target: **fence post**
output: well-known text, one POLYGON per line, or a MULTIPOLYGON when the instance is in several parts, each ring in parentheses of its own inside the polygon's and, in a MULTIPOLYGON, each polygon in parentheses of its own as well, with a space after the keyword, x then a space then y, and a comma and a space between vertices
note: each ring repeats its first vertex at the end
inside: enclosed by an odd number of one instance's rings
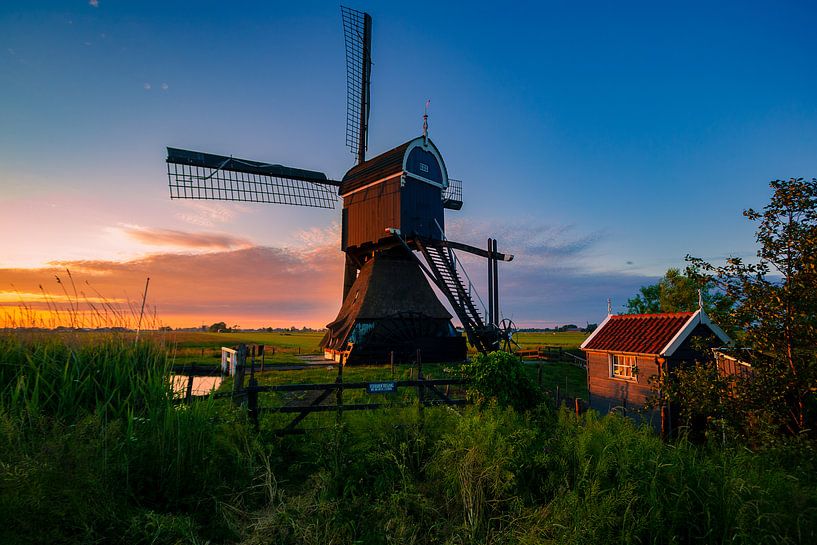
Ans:
POLYGON ((556 403, 557 409, 561 404, 561 400, 560 387, 558 384, 556 387, 556 403))
POLYGON ((542 385, 542 362, 540 361, 537 365, 537 382, 539 387, 543 386, 542 385))
POLYGON ((236 360, 234 366, 234 374, 233 393, 234 395, 243 391, 244 387, 245 366, 246 362, 247 349, 246 345, 242 344, 237 347, 235 356, 236 360))
POLYGON ((251 358, 250 369, 250 380, 248 384, 251 385, 255 382, 255 375, 254 377, 255 368, 256 345, 251 345, 249 348, 251 358))
POLYGON ((256 431, 260 430, 259 429, 258 398, 257 382, 253 376, 249 381, 247 390, 248 400, 248 414, 250 419, 253 424, 256 431))
POLYGON ((186 392, 185 400, 188 404, 192 399, 192 395, 194 378, 193 374, 188 377, 188 382, 186 392))
POLYGON ((418 405, 420 413, 422 414, 423 407, 424 403, 424 385, 423 383, 424 379, 422 371, 421 349, 417 349, 416 354, 417 376, 418 399, 419 403, 418 405))
POLYGON ((338 367, 338 375, 336 381, 338 385, 336 392, 337 418, 338 423, 342 422, 343 400, 343 371, 345 356, 342 352, 340 355, 340 361, 338 367))
POLYGON ((395 368, 394 351, 390 351, 390 357, 391 373, 393 379, 395 375, 395 368))

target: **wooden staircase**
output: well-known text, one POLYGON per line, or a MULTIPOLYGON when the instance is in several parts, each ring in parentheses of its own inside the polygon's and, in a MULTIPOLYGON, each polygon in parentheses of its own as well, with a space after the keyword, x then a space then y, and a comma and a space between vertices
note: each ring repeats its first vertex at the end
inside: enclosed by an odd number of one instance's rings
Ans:
POLYGON ((484 353, 497 350, 499 345, 495 327, 487 326, 484 321, 461 277, 448 254, 453 251, 441 245, 435 245, 427 241, 415 241, 428 265, 434 282, 447 299, 462 324, 470 343, 480 352, 484 353))

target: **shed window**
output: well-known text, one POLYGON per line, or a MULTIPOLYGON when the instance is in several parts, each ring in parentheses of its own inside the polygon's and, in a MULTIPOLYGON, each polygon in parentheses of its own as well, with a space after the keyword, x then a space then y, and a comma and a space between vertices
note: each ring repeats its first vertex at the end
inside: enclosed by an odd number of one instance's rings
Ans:
POLYGON ((631 380, 635 380, 636 357, 631 355, 610 354, 610 369, 611 377, 631 380))

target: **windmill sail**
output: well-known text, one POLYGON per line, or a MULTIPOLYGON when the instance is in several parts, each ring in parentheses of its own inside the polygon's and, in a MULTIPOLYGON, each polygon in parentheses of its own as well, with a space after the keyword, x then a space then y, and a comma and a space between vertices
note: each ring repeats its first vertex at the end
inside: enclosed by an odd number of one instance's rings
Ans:
POLYGON ((346 7, 341 5, 341 10, 345 41, 347 77, 347 110, 346 143, 352 153, 356 154, 358 163, 364 162, 367 145, 370 101, 371 51, 372 19, 369 14, 346 7))
POLYGON ((270 203, 333 209, 338 201, 337 188, 341 182, 327 179, 324 173, 265 163, 167 147, 167 168, 171 199, 194 199, 270 203))

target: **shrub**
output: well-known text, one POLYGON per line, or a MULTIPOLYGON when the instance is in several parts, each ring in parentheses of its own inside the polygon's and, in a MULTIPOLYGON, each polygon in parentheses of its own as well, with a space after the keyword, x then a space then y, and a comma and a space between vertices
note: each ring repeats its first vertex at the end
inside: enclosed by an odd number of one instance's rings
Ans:
POLYGON ((543 394, 525 371, 524 365, 519 358, 509 353, 500 351, 487 354, 479 354, 462 367, 464 374, 472 381, 468 394, 470 399, 479 405, 483 405, 493 399, 500 407, 512 407, 518 411, 530 410, 542 402, 543 394))

